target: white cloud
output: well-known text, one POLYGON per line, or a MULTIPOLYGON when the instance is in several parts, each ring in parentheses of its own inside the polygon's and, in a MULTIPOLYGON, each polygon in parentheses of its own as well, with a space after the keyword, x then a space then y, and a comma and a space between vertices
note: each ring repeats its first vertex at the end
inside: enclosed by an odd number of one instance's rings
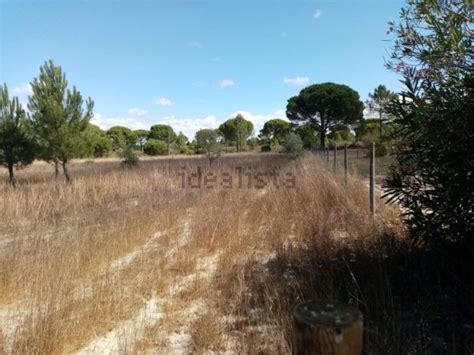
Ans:
POLYGON ((19 102, 22 107, 25 111, 25 112, 30 113, 30 112, 28 108, 28 103, 26 101, 20 100, 19 101, 19 102))
POLYGON ((280 109, 273 113, 268 115, 253 114, 247 111, 239 110, 227 116, 219 118, 213 115, 209 115, 202 118, 181 118, 174 116, 169 116, 163 117, 160 123, 169 124, 177 132, 182 131, 190 140, 194 139, 195 134, 198 130, 206 128, 211 129, 215 129, 219 127, 219 125, 228 119, 234 117, 239 113, 246 119, 250 121, 254 124, 254 129, 255 135, 259 134, 260 129, 262 129, 265 122, 271 119, 279 118, 288 121, 284 109, 280 109))
POLYGON ((215 57, 211 58, 211 61, 214 62, 219 62, 219 63, 223 61, 221 57, 215 57))
POLYGON ((322 15, 322 11, 320 9, 316 9, 314 13, 313 14, 313 19, 319 19, 322 15))
POLYGON ((218 84, 219 88, 221 89, 225 89, 231 87, 235 85, 235 82, 231 79, 226 78, 226 79, 221 80, 218 84))
POLYGON ((153 100, 155 105, 166 106, 171 106, 173 105, 173 101, 167 98, 163 97, 153 100))
POLYGON ((309 78, 305 76, 297 76, 295 77, 284 77, 283 80, 284 84, 285 84, 288 86, 297 86, 295 87, 307 85, 309 82, 309 78))
POLYGON ((142 117, 146 115, 147 115, 148 111, 143 109, 137 108, 132 108, 128 110, 128 112, 131 116, 136 117, 142 117))
POLYGON ((178 118, 174 116, 167 116, 162 119, 160 123, 168 124, 172 127, 175 132, 183 132, 190 140, 194 139, 195 134, 198 130, 206 128, 211 129, 217 129, 221 122, 213 115, 209 115, 203 118, 194 118, 196 119, 188 118, 178 118))
POLYGON ((202 44, 198 41, 193 41, 189 42, 189 45, 190 47, 199 49, 203 48, 202 44))
POLYGON ((15 86, 12 90, 13 93, 17 95, 32 95, 33 92, 32 91, 31 85, 28 83, 20 83, 19 85, 15 86))
POLYGON ((95 113, 93 117, 90 122, 95 125, 99 126, 100 128, 105 130, 110 128, 114 126, 124 126, 129 128, 133 130, 140 129, 149 129, 149 126, 137 119, 132 117, 126 117, 122 118, 118 117, 110 117, 104 116, 99 113, 95 113))
POLYGON ((287 38, 288 37, 288 33, 286 32, 281 32, 280 37, 283 38, 287 38))
POLYGON ((265 115, 253 114, 249 112, 240 110, 233 113, 230 117, 234 117, 238 114, 240 114, 246 119, 252 122, 254 126, 254 132, 256 136, 257 136, 265 123, 266 122, 272 119, 278 119, 276 118, 282 119, 286 121, 289 121, 287 117, 286 118, 286 113, 284 109, 280 109, 269 115, 265 115))

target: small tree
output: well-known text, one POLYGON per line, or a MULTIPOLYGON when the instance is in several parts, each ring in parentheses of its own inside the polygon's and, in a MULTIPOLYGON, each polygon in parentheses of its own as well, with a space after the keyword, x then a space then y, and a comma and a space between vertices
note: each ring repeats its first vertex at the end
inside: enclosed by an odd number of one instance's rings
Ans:
POLYGON ((294 157, 296 157, 302 154, 304 150, 303 147, 303 143, 299 135, 295 133, 291 132, 287 136, 284 143, 285 152, 290 155, 294 157))
POLYGON ((241 152, 243 146, 252 133, 254 128, 253 123, 245 119, 241 114, 236 114, 238 115, 234 118, 229 119, 219 126, 219 131, 227 142, 235 143, 237 152, 241 152))
POLYGON ((188 141, 188 137, 187 137, 181 132, 179 132, 174 143, 175 146, 177 151, 181 154, 186 154, 189 152, 189 148, 187 145, 188 141))
POLYGON ((289 99, 286 111, 287 118, 296 123, 307 122, 311 124, 313 128, 319 130, 321 147, 325 149, 326 141, 326 136, 334 125, 339 124, 352 124, 362 119, 363 109, 363 104, 360 100, 357 92, 345 85, 341 85, 333 83, 323 83, 309 86, 300 91, 299 95, 289 99))
POLYGON ((15 186, 14 166, 23 166, 31 163, 35 156, 35 146, 28 123, 25 112, 19 102, 17 97, 13 97, 10 101, 8 90, 6 84, 0 88, 0 165, 5 166, 8 170, 10 183, 15 186))
POLYGON ((130 145, 135 145, 137 141, 137 136, 135 132, 126 127, 120 126, 115 126, 107 129, 107 135, 112 143, 112 147, 114 151, 119 151, 130 145))
POLYGON ((174 131, 171 126, 163 124, 155 124, 157 125, 153 125, 150 129, 149 139, 153 139, 162 141, 166 143, 167 145, 167 154, 169 155, 171 152, 171 144, 172 144, 176 141, 177 137, 176 133, 174 131))
POLYGON ((139 159, 137 153, 133 147, 133 145, 128 145, 119 151, 119 154, 122 159, 121 164, 123 166, 127 168, 132 168, 138 165, 139 161, 139 159))
POLYGON ((79 91, 74 87, 70 91, 65 75, 62 71, 61 67, 55 66, 53 62, 49 60, 40 69, 40 75, 31 84, 33 95, 29 97, 28 107, 30 111, 35 133, 42 150, 44 159, 59 162, 62 166, 66 181, 70 182, 71 178, 68 169, 68 163, 80 150, 79 136, 85 130, 93 114, 93 101, 89 98, 84 107, 84 101, 79 91))
POLYGON ((369 99, 366 103, 369 110, 378 114, 379 124, 379 137, 382 138, 383 136, 383 124, 389 114, 388 108, 390 103, 397 98, 397 94, 389 90, 383 85, 380 85, 376 88, 375 88, 373 93, 369 93, 369 99))
POLYGON ((197 131, 195 136, 197 145, 200 152, 204 152, 209 161, 210 165, 218 158, 220 157, 221 152, 219 140, 219 131, 212 129, 202 129, 197 131))
POLYGON ((144 145, 144 152, 145 154, 154 156, 157 155, 166 155, 168 151, 168 147, 166 143, 160 140, 154 139, 148 139, 148 140, 144 145))
POLYGON ((109 138, 107 137, 106 132, 99 128, 99 127, 92 124, 88 124, 85 130, 81 133, 81 137, 80 141, 81 147, 78 157, 93 157, 98 158, 106 156, 110 152, 112 151, 112 144, 109 138))
POLYGON ((282 145, 286 138, 286 136, 291 132, 291 124, 288 122, 281 119, 273 119, 266 122, 261 130, 260 129, 259 139, 262 145, 273 147, 272 146, 282 145))

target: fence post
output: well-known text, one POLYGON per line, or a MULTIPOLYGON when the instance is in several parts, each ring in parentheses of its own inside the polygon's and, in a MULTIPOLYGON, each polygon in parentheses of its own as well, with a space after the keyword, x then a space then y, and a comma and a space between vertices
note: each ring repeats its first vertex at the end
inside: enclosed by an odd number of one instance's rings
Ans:
POLYGON ((325 148, 326 158, 327 164, 329 167, 330 158, 329 147, 327 147, 325 148))
POLYGON ((362 351, 363 327, 363 317, 360 311, 355 307, 349 305, 336 302, 322 302, 310 301, 298 305, 294 308, 293 313, 295 324, 295 346, 293 350, 293 354, 338 355, 360 355, 362 351))
POLYGON ((373 217, 374 215, 375 217, 375 143, 371 143, 370 154, 370 187, 370 211, 373 217))
POLYGON ((334 172, 337 173, 337 145, 335 142, 334 147, 334 172))
POLYGON ((348 143, 344 144, 344 177, 345 185, 347 185, 348 181, 348 157, 347 144, 348 143))

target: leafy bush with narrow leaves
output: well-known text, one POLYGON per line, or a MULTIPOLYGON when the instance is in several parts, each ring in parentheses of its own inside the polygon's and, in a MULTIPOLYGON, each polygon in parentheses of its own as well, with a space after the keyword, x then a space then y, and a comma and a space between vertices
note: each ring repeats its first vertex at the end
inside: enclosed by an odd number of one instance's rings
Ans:
POLYGON ((411 0, 401 14, 402 19, 399 25, 392 24, 391 30, 398 34, 390 65, 395 71, 403 73, 405 86, 400 99, 393 102, 388 110, 396 117, 397 130, 396 135, 400 140, 396 148, 396 161, 387 180, 388 190, 386 196, 393 200, 398 199, 403 206, 411 237, 418 242, 424 241, 439 250, 456 249, 468 256, 474 254, 474 91, 472 32, 473 9, 466 2, 458 1, 411 0))

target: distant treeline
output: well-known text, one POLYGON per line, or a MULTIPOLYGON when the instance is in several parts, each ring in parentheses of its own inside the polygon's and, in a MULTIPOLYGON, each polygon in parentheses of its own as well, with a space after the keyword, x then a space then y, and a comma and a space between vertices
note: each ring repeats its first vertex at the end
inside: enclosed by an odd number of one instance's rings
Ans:
MULTIPOLYGON (((8 168, 11 184, 15 183, 14 168, 28 165, 35 159, 41 159, 53 164, 58 175, 60 167, 69 182, 68 162, 73 158, 102 157, 115 153, 135 161, 132 155, 139 151, 149 155, 188 154, 207 154, 251 150, 274 151, 285 150, 290 153, 296 154, 304 149, 317 149, 336 144, 350 144, 365 145, 373 141, 382 142, 383 136, 388 137, 394 126, 385 108, 387 103, 396 96, 382 85, 378 87, 365 107, 378 114, 378 118, 363 120, 364 105, 359 99, 359 94, 348 86, 331 83, 315 84, 301 90, 300 94, 288 100, 286 114, 290 122, 277 118, 267 121, 257 136, 254 131, 254 124, 239 114, 223 122, 217 129, 200 129, 192 140, 181 132, 176 133, 171 126, 163 124, 152 125, 149 130, 132 130, 126 127, 116 126, 105 131, 89 122, 93 116, 94 103, 90 97, 86 101, 75 87, 69 88, 65 73, 50 60, 40 67, 40 75, 30 83, 32 92, 28 99, 27 111, 20 103, 17 97, 10 98, 6 83, 0 90, 0 163, 8 168)), ((383 154, 386 149, 378 149, 383 154)))

